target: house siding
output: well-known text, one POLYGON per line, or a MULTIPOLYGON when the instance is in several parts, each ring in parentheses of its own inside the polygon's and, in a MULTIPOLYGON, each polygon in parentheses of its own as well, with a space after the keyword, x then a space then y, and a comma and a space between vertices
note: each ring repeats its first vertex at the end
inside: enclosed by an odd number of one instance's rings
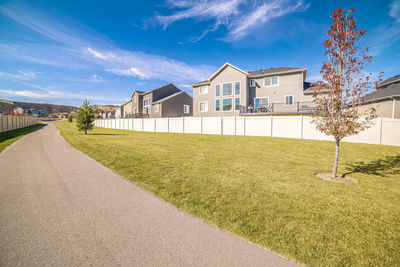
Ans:
POLYGON ((193 98, 185 93, 182 93, 175 96, 160 103, 160 114, 162 114, 162 117, 176 117, 193 116, 193 98), (184 111, 184 105, 188 105, 190 106, 190 110, 189 114, 185 114, 184 111))
POLYGON ((240 82, 241 86, 241 91, 239 96, 241 105, 246 105, 248 101, 248 80, 245 74, 230 66, 226 66, 220 73, 211 80, 208 86, 208 94, 202 95, 198 92, 201 86, 194 86, 193 91, 193 114, 195 117, 206 116, 230 116, 239 115, 239 111, 235 111, 233 106, 233 111, 226 112, 222 111, 222 99, 229 98, 233 98, 233 105, 236 97, 234 94, 235 93, 234 82, 240 82), (233 88, 233 96, 225 97, 227 96, 222 96, 222 83, 230 83, 231 81, 233 88), (200 102, 208 101, 208 112, 200 112, 200 102), (215 89, 217 84, 220 84, 220 97, 215 97, 215 89), (220 98, 220 111, 215 111, 215 101, 220 98))

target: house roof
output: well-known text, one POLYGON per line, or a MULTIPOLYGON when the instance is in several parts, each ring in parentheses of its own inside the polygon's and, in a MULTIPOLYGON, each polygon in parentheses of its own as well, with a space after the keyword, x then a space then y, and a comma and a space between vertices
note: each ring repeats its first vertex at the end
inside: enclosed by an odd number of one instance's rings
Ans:
POLYGON ((186 93, 188 92, 182 91, 175 93, 165 97, 154 102, 151 104, 155 104, 160 103, 164 101, 172 98, 183 93, 191 97, 189 94, 186 93))
POLYGON ((133 97, 134 92, 136 92, 140 95, 144 95, 155 91, 163 88, 169 86, 173 86, 177 88, 178 90, 179 88, 172 83, 168 83, 170 84, 166 84, 156 88, 149 91, 144 92, 142 91, 138 91, 136 90, 133 92, 131 97, 133 97))
POLYGON ((392 84, 388 84, 388 86, 373 92, 367 95, 366 96, 366 101, 369 102, 377 100, 387 99, 393 97, 400 97, 400 83, 390 83, 392 84))
POLYGON ((251 76, 256 76, 273 74, 278 73, 290 72, 304 70, 304 68, 283 67, 282 67, 276 67, 278 68, 273 68, 257 70, 253 71, 248 71, 248 74, 251 76))
MULTIPOLYGON (((208 80, 205 80, 191 85, 193 86, 206 85, 210 83, 210 81, 224 69, 228 66, 229 66, 241 72, 247 76, 252 77, 262 76, 267 75, 273 74, 288 73, 307 70, 306 68, 302 68, 284 67, 271 68, 267 69, 262 69, 253 71, 249 71, 247 72, 240 69, 236 67, 229 63, 225 63, 222 67, 217 70, 208 80)), ((305 73, 304 75, 304 80, 305 78, 305 73)))
POLYGON ((396 76, 391 77, 385 80, 379 84, 379 86, 383 86, 397 82, 400 82, 400 75, 396 75, 396 76))

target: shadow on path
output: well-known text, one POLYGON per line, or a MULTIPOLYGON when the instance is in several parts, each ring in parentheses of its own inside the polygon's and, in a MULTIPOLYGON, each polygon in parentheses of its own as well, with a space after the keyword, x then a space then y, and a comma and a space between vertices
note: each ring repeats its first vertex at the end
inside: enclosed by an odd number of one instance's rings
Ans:
POLYGON ((367 163, 362 161, 350 164, 346 167, 347 173, 343 174, 345 176, 354 173, 361 173, 375 175, 385 177, 388 175, 396 174, 400 174, 400 154, 392 156, 388 156, 382 159, 378 159, 367 163))

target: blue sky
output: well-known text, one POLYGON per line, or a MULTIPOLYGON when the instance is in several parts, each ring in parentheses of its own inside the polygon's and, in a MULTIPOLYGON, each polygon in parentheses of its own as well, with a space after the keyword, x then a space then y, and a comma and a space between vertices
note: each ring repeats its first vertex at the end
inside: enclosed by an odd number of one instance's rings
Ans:
POLYGON ((400 0, 376 1, 363 0, 357 1, 264 0, 214 0, 118 1, 93 0, 77 1, 58 0, 24 1, 5 0, 0 3, 0 99, 78 105, 85 99, 94 104, 120 104, 128 100, 134 89, 146 91, 167 83, 172 82, 182 89, 192 94, 190 84, 207 78, 224 63, 228 62, 246 71, 279 66, 308 68, 308 81, 318 80, 324 50, 321 44, 331 23, 330 14, 337 8, 355 8, 355 15, 359 18, 360 26, 368 31, 366 38, 362 41, 361 47, 369 47, 375 61, 368 65, 366 71, 374 73, 385 72, 385 78, 400 74, 400 0))

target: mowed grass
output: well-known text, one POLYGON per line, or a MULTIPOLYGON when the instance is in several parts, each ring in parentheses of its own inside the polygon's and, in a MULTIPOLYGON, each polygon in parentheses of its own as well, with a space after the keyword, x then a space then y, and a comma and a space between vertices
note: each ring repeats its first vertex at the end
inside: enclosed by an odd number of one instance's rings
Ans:
POLYGON ((35 131, 40 127, 40 124, 36 124, 30 126, 18 129, 0 133, 0 152, 1 152, 8 146, 15 142, 19 139, 23 137, 23 136, 35 131))
POLYGON ((74 124, 66 122, 55 122, 63 137, 74 146, 102 164, 180 208, 217 226, 300 262, 313 266, 324 265, 400 265, 400 147, 347 143, 342 143, 339 171, 357 180, 358 184, 342 184, 320 180, 314 176, 314 172, 331 172, 334 149, 334 142, 278 138, 158 133, 147 133, 99 128, 95 128, 87 136, 77 131, 74 124))

